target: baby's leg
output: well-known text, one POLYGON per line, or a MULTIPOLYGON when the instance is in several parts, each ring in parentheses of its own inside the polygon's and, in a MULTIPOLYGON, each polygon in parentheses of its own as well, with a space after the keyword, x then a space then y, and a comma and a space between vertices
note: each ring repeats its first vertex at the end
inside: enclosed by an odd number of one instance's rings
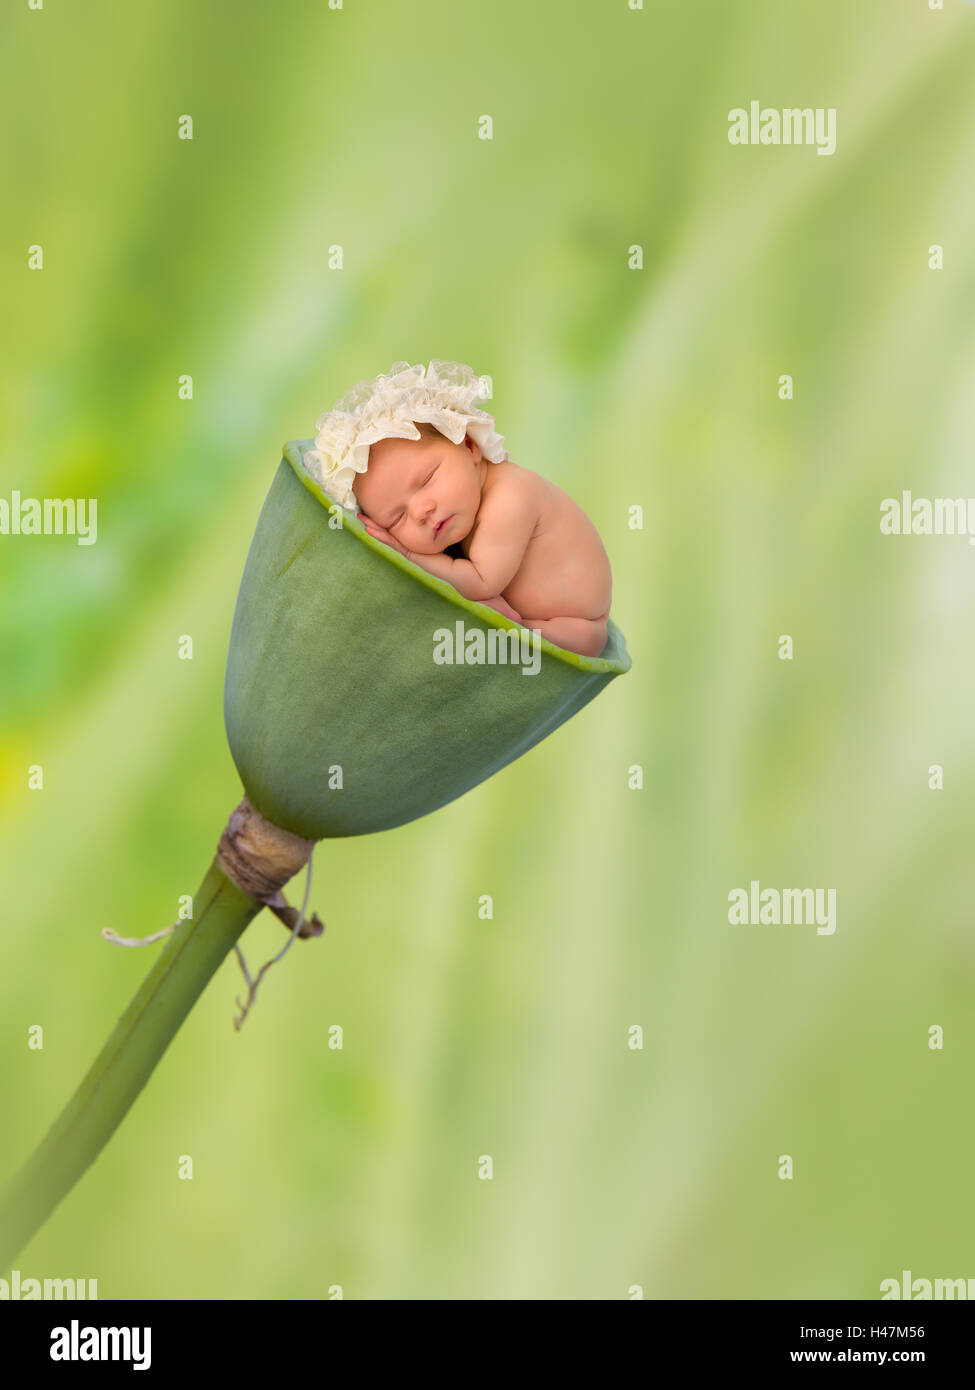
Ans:
POLYGON ((584 656, 599 656, 605 647, 607 639, 607 623, 605 617, 597 619, 587 619, 575 617, 562 617, 547 619, 534 619, 525 615, 519 619, 521 624, 530 629, 539 629, 542 637, 560 647, 584 656))

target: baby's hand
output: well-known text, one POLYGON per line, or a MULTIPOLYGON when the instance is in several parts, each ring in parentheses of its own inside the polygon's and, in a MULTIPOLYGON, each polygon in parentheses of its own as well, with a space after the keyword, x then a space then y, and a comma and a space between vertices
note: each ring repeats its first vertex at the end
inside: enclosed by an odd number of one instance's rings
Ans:
POLYGON ((357 512, 357 516, 363 524, 370 535, 396 549, 407 558, 413 559, 413 553, 407 549, 386 529, 361 512, 357 512))

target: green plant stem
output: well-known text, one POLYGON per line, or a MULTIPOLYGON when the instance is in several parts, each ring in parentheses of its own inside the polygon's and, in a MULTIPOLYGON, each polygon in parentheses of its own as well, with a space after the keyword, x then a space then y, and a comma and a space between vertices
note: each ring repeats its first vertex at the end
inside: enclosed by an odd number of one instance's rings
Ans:
POLYGON ((194 919, 181 922, 167 941, 150 972, 79 1087, 42 1142, 0 1194, 0 1270, 4 1271, 90 1166, 121 1123, 167 1047, 216 970, 262 905, 225 875, 215 856, 194 899, 194 919))

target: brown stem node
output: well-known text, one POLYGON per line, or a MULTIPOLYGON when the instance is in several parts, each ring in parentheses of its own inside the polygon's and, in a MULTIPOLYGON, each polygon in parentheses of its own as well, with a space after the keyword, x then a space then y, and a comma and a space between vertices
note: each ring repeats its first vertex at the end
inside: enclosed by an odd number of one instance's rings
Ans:
POLYGON ((303 838, 269 821, 254 808, 246 796, 232 813, 220 839, 217 851, 218 862, 223 872, 247 894, 263 903, 277 895, 280 889, 306 864, 317 840, 303 838))

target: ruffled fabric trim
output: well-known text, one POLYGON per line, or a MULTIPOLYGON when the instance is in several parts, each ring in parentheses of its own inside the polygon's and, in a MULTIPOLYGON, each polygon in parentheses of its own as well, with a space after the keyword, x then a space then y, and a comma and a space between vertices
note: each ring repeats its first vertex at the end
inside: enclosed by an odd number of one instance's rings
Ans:
POLYGON ((346 509, 355 510, 357 505, 353 489, 357 475, 366 472, 370 445, 386 438, 421 439, 421 434, 413 422, 431 423, 452 442, 460 445, 469 434, 489 462, 504 462, 508 457, 502 437, 495 432, 493 417, 475 405, 475 401, 490 399, 490 379, 476 376, 469 366, 448 360, 432 359, 428 368, 403 361, 395 363, 388 374, 381 374, 370 381, 360 381, 317 421, 314 448, 304 454, 305 465, 327 495, 346 509))

